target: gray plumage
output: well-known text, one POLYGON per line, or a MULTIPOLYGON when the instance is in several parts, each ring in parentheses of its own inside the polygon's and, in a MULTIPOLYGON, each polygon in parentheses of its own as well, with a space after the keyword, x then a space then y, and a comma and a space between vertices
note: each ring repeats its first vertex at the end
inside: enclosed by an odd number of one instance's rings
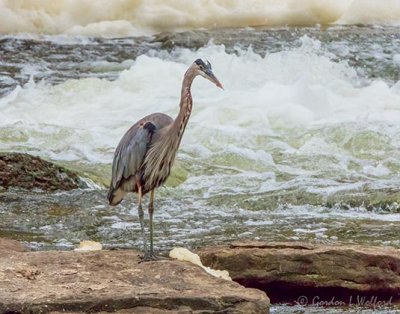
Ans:
POLYGON ((112 169, 112 178, 108 195, 108 200, 111 205, 116 205, 120 203, 127 192, 138 192, 138 186, 135 181, 139 179, 142 186, 144 185, 148 188, 143 189, 143 196, 150 191, 152 186, 154 188, 160 186, 153 183, 145 185, 144 177, 149 175, 145 171, 145 157, 151 147, 159 140, 162 133, 162 129, 172 124, 173 120, 170 116, 162 113, 154 113, 143 118, 134 124, 124 135, 116 149, 112 169))
POLYGON ((189 67, 184 76, 181 92, 180 110, 175 120, 163 113, 156 113, 148 115, 137 122, 125 133, 115 151, 112 169, 112 177, 108 196, 109 204, 114 205, 120 204, 127 192, 138 192, 138 207, 145 254, 144 260, 154 259, 153 246, 153 228, 152 223, 154 194, 154 190, 165 182, 170 174, 180 143, 192 110, 191 84, 197 75, 201 75, 222 88, 221 84, 213 74, 210 63, 198 59, 189 67), (150 254, 148 254, 144 235, 143 212, 141 204, 143 196, 151 191, 149 206, 150 232, 150 254))

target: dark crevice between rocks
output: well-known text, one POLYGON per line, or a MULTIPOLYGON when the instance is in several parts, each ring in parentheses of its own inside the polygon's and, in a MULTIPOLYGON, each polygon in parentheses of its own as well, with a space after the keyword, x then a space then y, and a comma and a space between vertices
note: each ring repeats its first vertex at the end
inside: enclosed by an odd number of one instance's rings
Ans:
POLYGON ((286 303, 290 305, 328 306, 359 306, 376 308, 400 303, 400 292, 395 289, 382 288, 365 292, 357 290, 340 287, 320 287, 300 285, 281 281, 265 282, 259 279, 252 279, 234 278, 233 280, 238 283, 247 288, 254 288, 265 292, 268 296, 272 304, 286 303))
POLYGON ((313 250, 314 248, 310 245, 311 246, 304 245, 300 245, 293 243, 292 245, 286 244, 263 244, 255 242, 253 243, 248 244, 244 244, 239 242, 237 243, 235 242, 228 246, 232 249, 237 248, 248 249, 252 249, 256 248, 261 249, 290 249, 309 250, 313 250))

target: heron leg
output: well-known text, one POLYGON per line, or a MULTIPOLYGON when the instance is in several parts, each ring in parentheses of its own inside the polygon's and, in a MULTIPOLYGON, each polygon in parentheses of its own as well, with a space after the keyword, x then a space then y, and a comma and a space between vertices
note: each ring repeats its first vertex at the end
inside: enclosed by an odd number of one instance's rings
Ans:
POLYGON ((148 252, 147 250, 147 246, 145 234, 144 223, 144 212, 142 206, 142 188, 139 184, 138 187, 138 213, 140 224, 143 243, 144 256, 147 256, 148 252))
POLYGON ((150 194, 150 200, 148 209, 149 215, 149 222, 150 240, 150 256, 156 256, 154 255, 153 246, 153 222, 154 204, 154 190, 152 190, 150 194))
POLYGON ((141 201, 142 203, 142 190, 141 186, 138 186, 139 204, 139 216, 140 222, 143 241, 144 255, 139 262, 140 264, 141 262, 154 261, 160 259, 154 254, 153 249, 153 223, 154 201, 154 190, 150 192, 152 193, 150 194, 149 211, 149 220, 150 242, 150 253, 147 249, 147 246, 144 227, 144 213, 143 211, 141 201))

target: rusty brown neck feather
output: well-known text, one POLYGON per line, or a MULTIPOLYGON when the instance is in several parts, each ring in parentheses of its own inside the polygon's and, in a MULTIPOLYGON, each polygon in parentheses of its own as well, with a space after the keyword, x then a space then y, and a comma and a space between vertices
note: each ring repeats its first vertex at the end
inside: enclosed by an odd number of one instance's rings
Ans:
POLYGON ((192 108, 192 104, 191 87, 193 81, 197 74, 195 69, 192 65, 185 73, 182 85, 181 94, 180 106, 180 110, 171 127, 170 131, 173 135, 178 136, 179 140, 178 141, 178 146, 185 130, 188 121, 191 113, 192 108))

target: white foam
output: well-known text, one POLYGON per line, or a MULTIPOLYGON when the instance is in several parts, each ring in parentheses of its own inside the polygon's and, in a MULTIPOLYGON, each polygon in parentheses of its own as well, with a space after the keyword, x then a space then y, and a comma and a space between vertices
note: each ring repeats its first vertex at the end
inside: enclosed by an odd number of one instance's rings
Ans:
MULTIPOLYGON (((31 151, 53 159, 110 164, 116 145, 127 129, 140 118, 154 112, 164 112, 174 117, 178 110, 181 81, 186 68, 198 57, 209 59, 217 76, 226 87, 222 91, 199 76, 193 84, 194 109, 182 143, 179 158, 191 164, 201 163, 202 172, 193 172, 183 186, 186 189, 203 189, 203 194, 268 191, 284 187, 275 176, 283 173, 290 176, 302 176, 303 182, 291 181, 292 185, 310 183, 325 186, 323 181, 313 181, 315 175, 344 177, 351 176, 394 177, 396 164, 400 164, 398 155, 400 127, 400 100, 399 83, 391 87, 379 80, 360 88, 355 71, 345 63, 337 63, 319 54, 319 42, 304 36, 301 48, 269 54, 264 58, 250 50, 237 49, 238 54, 227 54, 223 46, 210 45, 198 50, 178 49, 172 54, 154 52, 152 57, 141 55, 135 61, 129 60, 121 64, 107 64, 99 65, 123 70, 116 81, 95 78, 71 80, 56 86, 33 80, 0 100, 0 123, 4 140, 0 141, 0 149, 31 151)), ((328 185, 338 188, 331 181, 328 185)))
POLYGON ((399 25, 400 21, 400 1, 396 0, 387 0, 383 1, 369 0, 354 0, 349 2, 349 6, 342 16, 337 22, 344 24, 355 24, 359 23, 366 24, 392 24, 399 25))
POLYGON ((376 166, 368 165, 363 168, 363 170, 366 174, 370 174, 377 177, 383 177, 389 175, 391 171, 386 167, 381 164, 379 164, 376 166))
POLYGON ((387 0, 383 1, 365 0, 255 0, 249 5, 247 0, 205 0, 189 1, 184 3, 174 0, 116 0, 112 1, 104 0, 59 0, 55 1, 41 0, 26 0, 22 1, 0 0, 0 34, 29 33, 60 34, 107 36, 125 36, 146 35, 166 31, 175 31, 204 28, 240 27, 327 24, 333 23, 398 24, 400 20, 400 4, 398 0, 387 0))
MULTIPOLYGON (((275 210, 273 216, 293 217, 291 219, 304 219, 308 218, 321 219, 321 218, 326 219, 350 220, 371 221, 394 222, 400 222, 400 214, 387 213, 383 212, 367 210, 365 207, 354 207, 350 210, 345 210, 338 208, 329 208, 309 205, 293 206, 289 205, 282 209, 275 210)), ((312 229, 310 225, 306 225, 307 229, 301 228, 295 228, 294 231, 300 233, 322 233, 326 231, 326 228, 312 229)))
POLYGON ((177 259, 183 261, 187 261, 199 266, 212 276, 226 280, 232 281, 231 277, 229 276, 229 272, 225 270, 216 270, 209 267, 204 266, 201 261, 199 256, 185 248, 173 248, 169 253, 169 257, 177 259))
POLYGON ((393 60, 394 64, 396 64, 400 69, 400 54, 396 54, 393 56, 393 60))
POLYGON ((313 233, 318 234, 323 233, 329 229, 325 228, 313 229, 308 229, 296 228, 298 229, 293 229, 294 232, 299 233, 313 233))

